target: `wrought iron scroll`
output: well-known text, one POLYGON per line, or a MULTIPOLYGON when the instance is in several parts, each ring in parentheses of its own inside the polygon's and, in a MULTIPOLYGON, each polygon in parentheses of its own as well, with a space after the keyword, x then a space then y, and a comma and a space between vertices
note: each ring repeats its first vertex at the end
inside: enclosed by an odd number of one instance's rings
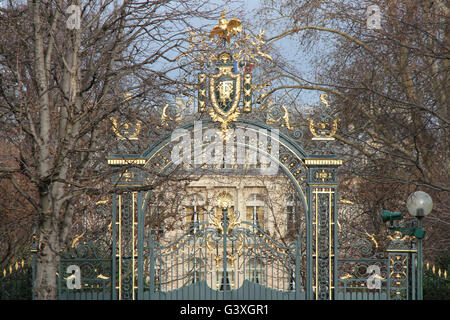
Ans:
POLYGON ((332 290, 333 288, 334 256, 334 190, 331 188, 314 188, 312 192, 312 197, 313 215, 312 219, 314 240, 313 239, 314 275, 314 284, 313 288, 315 293, 315 298, 319 300, 327 300, 333 298, 332 290))
POLYGON ((389 262, 389 299, 398 300, 406 300, 415 298, 415 267, 413 262, 415 259, 417 251, 413 246, 410 236, 405 236, 398 232, 395 232, 394 236, 389 236, 391 241, 387 250, 389 262))
POLYGON ((266 117, 265 122, 272 125, 275 124, 279 124, 279 128, 282 133, 290 137, 294 142, 300 146, 304 145, 302 140, 303 136, 303 123, 293 122, 292 123, 289 111, 285 105, 276 104, 272 102, 268 102, 271 104, 267 107, 265 117, 266 117))
POLYGON ((354 207, 347 207, 340 212, 338 224, 338 237, 339 241, 338 248, 337 282, 336 299, 372 299, 376 300, 383 299, 387 299, 387 295, 389 278, 389 272, 388 259, 386 259, 384 252, 379 252, 379 245, 374 235, 351 227, 350 222, 343 219, 346 210, 353 210, 347 215, 354 216, 358 214, 354 207))
POLYGON ((313 118, 308 118, 310 132, 313 136, 312 140, 314 149, 310 152, 314 155, 321 155, 332 154, 334 153, 333 146, 334 136, 337 132, 339 119, 333 117, 330 111, 329 104, 325 98, 327 98, 327 94, 322 94, 320 98, 322 105, 318 107, 319 112, 312 117, 313 118))
POLYGON ((136 192, 124 192, 124 193, 117 195, 118 201, 117 205, 118 213, 116 219, 116 232, 117 236, 116 243, 116 250, 118 277, 117 282, 118 296, 119 300, 128 300, 135 299, 136 279, 136 233, 137 217, 136 192))
POLYGON ((99 239, 92 241, 86 239, 82 239, 61 256, 58 272, 58 295, 59 299, 67 300, 78 299, 85 299, 89 297, 92 299, 111 299, 112 285, 111 279, 112 275, 111 255, 110 244, 99 239), (82 286, 78 289, 69 289, 66 282, 72 275, 66 273, 68 266, 75 266, 79 268, 81 277, 80 281, 82 286))
POLYGON ((310 296, 311 299, 324 300, 335 299, 335 289, 337 278, 337 219, 338 206, 336 197, 338 184, 337 171, 338 166, 343 162, 335 156, 330 155, 323 157, 318 157, 315 159, 306 159, 305 163, 308 167, 308 177, 307 175, 309 206, 309 216, 311 232, 307 235, 308 239, 307 249, 309 262, 308 263, 309 272, 312 278, 310 286, 314 293, 314 297, 310 296))

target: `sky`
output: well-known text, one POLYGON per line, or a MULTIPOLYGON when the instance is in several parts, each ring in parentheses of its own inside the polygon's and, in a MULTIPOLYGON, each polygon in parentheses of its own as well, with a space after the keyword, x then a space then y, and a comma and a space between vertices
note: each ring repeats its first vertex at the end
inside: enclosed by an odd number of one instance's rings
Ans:
MULTIPOLYGON (((318 42, 314 50, 308 52, 302 49, 295 37, 287 37, 276 42, 276 45, 283 54, 282 55, 298 67, 308 80, 313 81, 314 77, 312 65, 310 64, 310 60, 314 60, 314 55, 325 49, 323 42, 318 42)), ((319 101, 319 97, 322 92, 303 90, 302 94, 299 97, 299 103, 316 103, 319 101)), ((260 7, 262 0, 242 0, 243 6, 249 15, 253 15, 260 7)), ((275 34, 263 26, 262 29, 265 30, 265 34, 269 37, 275 34)))
MULTIPOLYGON (((314 77, 312 65, 310 64, 310 60, 315 58, 312 56, 325 45, 322 43, 318 43, 316 49, 311 52, 303 51, 295 37, 287 37, 276 42, 276 45, 283 54, 283 56, 298 67, 306 78, 311 81, 314 81, 314 77)), ((323 92, 312 91, 308 90, 303 90, 301 94, 298 97, 298 105, 309 104, 317 104, 319 101, 319 97, 323 92)), ((260 0, 243 0, 244 6, 249 15, 253 15, 261 6, 260 0)), ((266 30, 263 25, 261 29, 265 30, 265 34, 269 37, 275 35, 268 30, 266 30)))

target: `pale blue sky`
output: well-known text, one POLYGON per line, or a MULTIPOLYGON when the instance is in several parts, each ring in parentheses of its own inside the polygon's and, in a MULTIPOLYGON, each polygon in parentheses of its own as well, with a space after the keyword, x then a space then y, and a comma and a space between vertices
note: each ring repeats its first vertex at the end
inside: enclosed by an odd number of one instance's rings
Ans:
MULTIPOLYGON (((276 46, 282 53, 284 57, 288 59, 292 63, 297 65, 303 77, 310 81, 314 81, 313 69, 311 63, 324 48, 324 42, 317 42, 317 47, 310 52, 304 51, 296 40, 296 37, 290 37, 277 41, 276 46)), ((322 92, 303 90, 298 99, 298 105, 309 104, 317 104, 319 101, 319 97, 322 92)), ((243 6, 251 18, 260 7, 261 0, 241 0, 243 6)), ((261 26, 265 33, 269 37, 275 34, 273 31, 268 30, 267 26, 261 26)))

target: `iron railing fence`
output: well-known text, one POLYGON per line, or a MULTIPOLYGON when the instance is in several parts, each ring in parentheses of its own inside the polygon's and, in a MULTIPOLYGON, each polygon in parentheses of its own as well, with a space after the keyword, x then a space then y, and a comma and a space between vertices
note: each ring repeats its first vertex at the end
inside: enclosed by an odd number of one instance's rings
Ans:
POLYGON ((61 259, 57 276, 58 286, 58 299, 63 300, 111 300, 113 292, 112 287, 112 258, 97 258, 95 259, 61 259), (77 266, 80 270, 80 287, 77 289, 67 283, 73 281, 74 274, 67 271, 69 266, 77 266))
POLYGON ((432 269, 428 268, 429 269, 424 270, 423 281, 423 300, 450 300, 450 279, 447 278, 447 272, 438 273, 437 270, 432 269))
POLYGON ((21 262, 17 262, 1 270, 0 279, 0 300, 32 300, 32 270, 31 263, 23 260, 21 262))

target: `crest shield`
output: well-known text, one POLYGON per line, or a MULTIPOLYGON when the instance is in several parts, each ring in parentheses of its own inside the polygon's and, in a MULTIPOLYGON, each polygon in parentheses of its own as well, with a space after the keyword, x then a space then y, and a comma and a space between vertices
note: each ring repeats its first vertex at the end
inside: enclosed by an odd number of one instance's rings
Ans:
POLYGON ((217 65, 219 71, 217 74, 210 76, 210 99, 215 112, 222 117, 228 117, 236 111, 240 98, 241 76, 240 74, 233 74, 233 64, 231 55, 227 53, 219 54, 219 61, 217 65))

